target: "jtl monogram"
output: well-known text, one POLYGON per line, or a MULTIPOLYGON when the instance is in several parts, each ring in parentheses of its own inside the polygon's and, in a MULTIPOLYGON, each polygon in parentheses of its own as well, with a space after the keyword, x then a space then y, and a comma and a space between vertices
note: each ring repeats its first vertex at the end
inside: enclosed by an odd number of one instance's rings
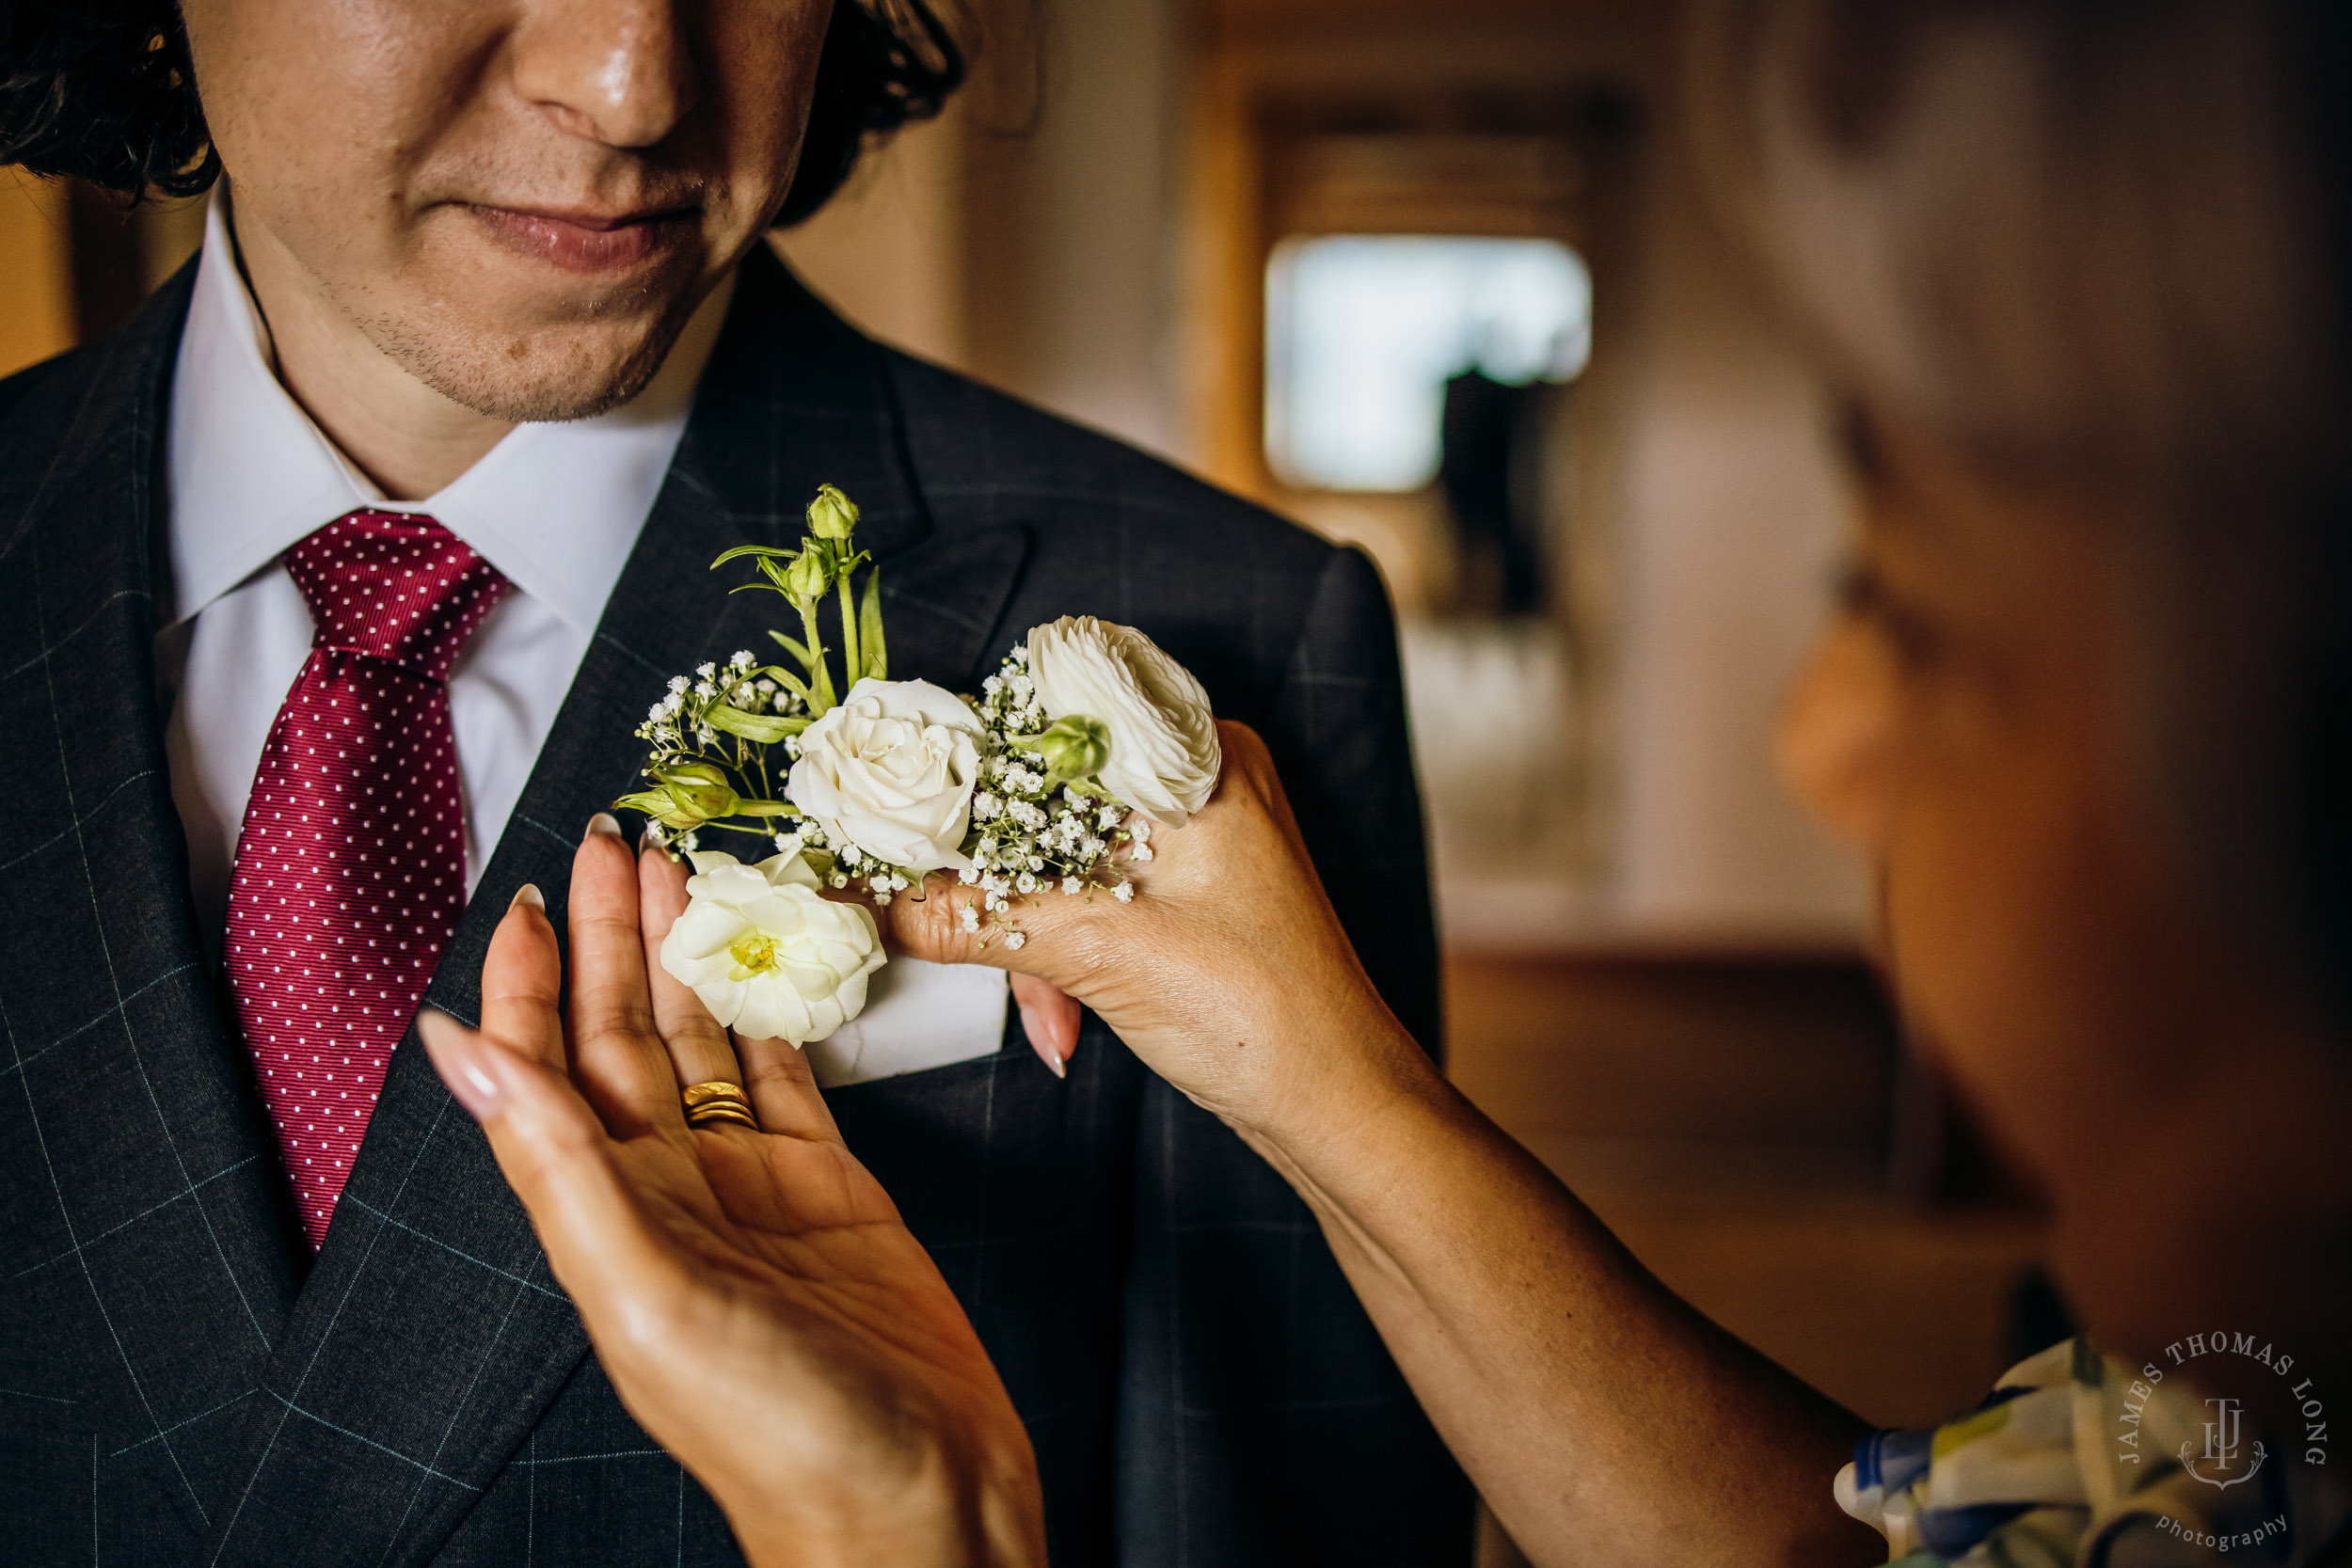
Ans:
POLYGON ((2260 1470, 2267 1455, 2260 1440, 2253 1444, 2251 1461, 2239 1474, 2231 1474, 2240 1462, 2243 1407, 2241 1402, 2229 1398, 2215 1398, 2204 1402, 2213 1418, 2202 1424, 2204 1449, 2201 1457, 2192 1456, 2193 1442, 2183 1442, 2179 1456, 2181 1465, 2193 1479, 2224 1490, 2250 1479, 2260 1470))

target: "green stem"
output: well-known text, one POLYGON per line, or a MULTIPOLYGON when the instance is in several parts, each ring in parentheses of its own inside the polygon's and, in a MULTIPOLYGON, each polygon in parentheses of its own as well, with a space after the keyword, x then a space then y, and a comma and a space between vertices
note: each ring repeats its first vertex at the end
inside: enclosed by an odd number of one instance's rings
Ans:
POLYGON ((854 686, 860 675, 860 649, 856 612, 850 573, 845 571, 837 582, 844 639, 845 678, 849 686, 854 686))

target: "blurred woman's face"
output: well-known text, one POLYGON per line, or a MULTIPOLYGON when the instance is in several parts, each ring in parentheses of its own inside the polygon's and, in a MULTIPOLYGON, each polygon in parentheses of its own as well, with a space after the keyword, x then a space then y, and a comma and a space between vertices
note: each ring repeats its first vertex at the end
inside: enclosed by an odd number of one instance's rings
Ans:
POLYGON ((1780 735, 1783 772, 1821 819, 1866 852, 1877 876, 1884 951, 1910 1030, 2021 1171, 2062 1199, 2076 1164, 2098 1150, 2102 1125, 2134 1115, 2132 1097, 2192 1040, 2212 991, 2186 932, 2190 924, 2133 790, 2116 668, 2121 608, 2100 523, 2057 500, 1994 490, 1924 440, 1882 428, 1863 464, 1863 522, 1845 600, 1795 689, 1780 735))
POLYGON ((2105 1345, 2127 1355, 2150 1354, 2198 1324, 2247 1317, 2299 1325, 2313 1352, 2337 1341, 2342 1305, 2352 1296, 2352 1177, 2337 1155, 2352 1100, 2352 1059, 2288 969, 2219 931, 2169 850, 2134 736, 2151 690, 2129 632, 2120 522, 2083 503, 1992 485, 1926 438, 1881 426, 1861 468, 1866 500, 1850 590, 1793 693, 1780 738, 1784 772, 1824 821, 1865 851, 1877 876, 1884 958, 1911 1036, 1966 1102, 1976 1123, 2050 1201, 2050 1258, 2059 1285, 2105 1345))

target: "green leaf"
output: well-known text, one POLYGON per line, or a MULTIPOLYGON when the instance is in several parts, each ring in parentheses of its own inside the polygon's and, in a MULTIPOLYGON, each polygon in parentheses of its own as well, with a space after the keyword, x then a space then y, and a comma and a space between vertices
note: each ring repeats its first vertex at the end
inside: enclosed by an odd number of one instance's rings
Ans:
POLYGON ((777 679, 789 689, 814 707, 818 705, 809 686, 801 678, 779 667, 774 672, 777 679))
POLYGON ((878 565, 869 571, 863 596, 858 619, 865 666, 863 673, 873 678, 886 680, 888 676, 888 662, 879 594, 880 573, 878 565))
POLYGON ((711 562, 710 570, 734 560, 746 557, 775 558, 790 558, 798 554, 796 550, 753 545, 746 545, 730 548, 723 553, 711 562))
POLYGON ((771 630, 768 635, 802 662, 805 669, 812 661, 812 657, 808 648, 798 641, 780 631, 771 630))
POLYGON ((739 800, 734 814, 763 816, 800 816, 800 809, 788 802, 758 800, 739 800))
POLYGON ((815 601, 795 601, 803 619, 804 639, 814 657, 811 662, 809 689, 803 693, 814 716, 821 717, 838 705, 815 611, 815 601))
POLYGON ((754 715, 726 705, 715 705, 705 711, 704 720, 715 729, 735 735, 762 745, 776 743, 806 727, 808 720, 754 715))

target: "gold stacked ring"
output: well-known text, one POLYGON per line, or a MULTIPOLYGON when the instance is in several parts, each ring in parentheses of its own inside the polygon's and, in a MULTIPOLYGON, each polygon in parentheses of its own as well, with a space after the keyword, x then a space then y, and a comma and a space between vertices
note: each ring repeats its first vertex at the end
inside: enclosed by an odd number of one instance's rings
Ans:
POLYGON ((742 1088, 739 1085, 723 1081, 710 1081, 691 1085, 682 1090, 682 1101, 688 1124, 693 1128, 718 1122, 729 1122, 758 1130, 758 1124, 742 1088))

